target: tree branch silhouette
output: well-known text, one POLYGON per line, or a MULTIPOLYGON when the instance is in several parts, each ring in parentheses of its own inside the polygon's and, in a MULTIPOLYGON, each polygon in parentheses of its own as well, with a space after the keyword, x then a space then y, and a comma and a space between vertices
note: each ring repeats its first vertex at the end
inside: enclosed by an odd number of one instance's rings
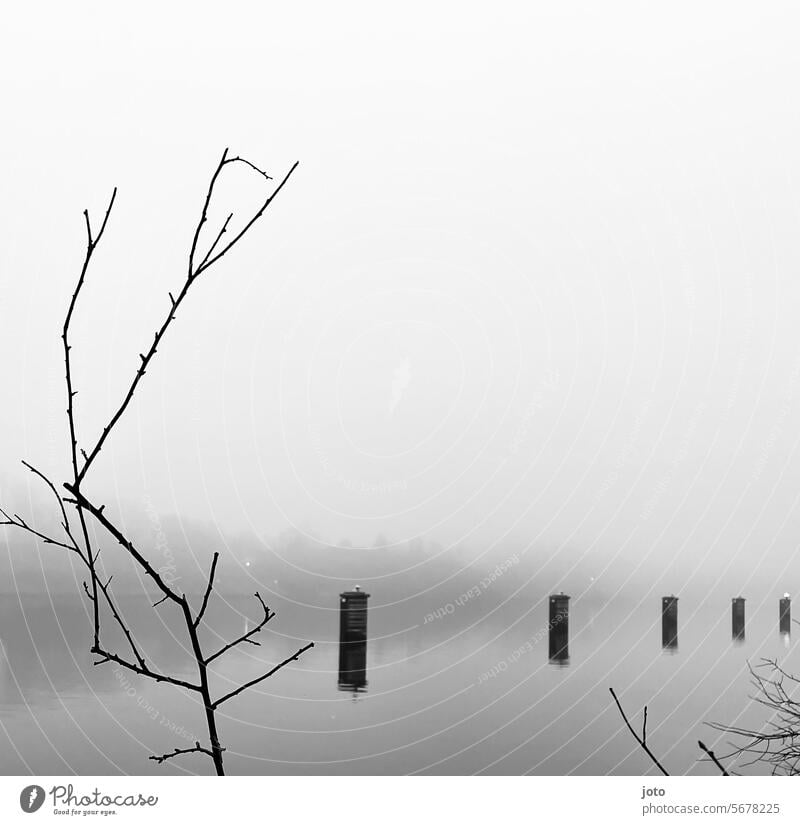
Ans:
POLYGON ((310 642, 283 661, 261 676, 248 682, 220 698, 213 703, 213 707, 216 708, 253 686, 269 678, 291 662, 298 660, 303 653, 314 647, 314 642, 310 642))
POLYGON ((155 755, 149 757, 149 759, 155 761, 160 764, 168 760, 177 756, 198 752, 213 757, 212 752, 201 746, 199 742, 196 742, 194 747, 182 749, 176 748, 173 752, 165 754, 159 756, 155 755))
MULTIPOLYGON (((155 333, 152 342, 146 352, 139 354, 140 364, 123 399, 91 449, 86 456, 84 463, 78 474, 76 483, 80 484, 92 464, 99 454, 106 440, 128 407, 140 382, 146 373, 147 368, 155 355, 159 344, 175 319, 177 311, 183 302, 196 279, 232 249, 263 214, 286 183, 299 164, 294 163, 275 190, 269 195, 260 207, 233 239, 216 254, 211 257, 207 254, 200 265, 195 267, 194 260, 198 244, 204 225, 207 221, 208 208, 213 198, 214 189, 220 174, 226 165, 239 161, 239 158, 228 159, 226 149, 211 179, 200 219, 194 233, 190 255, 187 277, 176 298, 169 294, 171 305, 164 320, 155 333)), ((220 234, 226 231, 227 220, 220 234)), ((217 241, 213 241, 212 248, 216 245, 217 241)))
MULTIPOLYGON (((645 704, 643 711, 643 722, 641 735, 635 731, 618 698, 613 688, 609 688, 610 693, 627 728, 640 747, 663 775, 667 776, 671 775, 666 770, 647 744, 647 727, 648 709, 645 704)), ((703 752, 707 754, 710 759, 720 771, 723 776, 731 776, 713 752, 702 741, 698 741, 698 745, 703 752)))
POLYGON ((769 767, 773 775, 800 775, 800 704, 795 697, 800 686, 800 678, 779 665, 776 659, 762 658, 757 665, 748 664, 751 680, 756 693, 749 698, 769 711, 769 718, 762 728, 749 728, 718 723, 709 723, 711 728, 731 736, 730 751, 722 758, 747 759, 742 765, 746 767, 760 763, 769 767))
POLYGON ((209 739, 208 748, 197 741, 194 746, 150 758, 160 764, 181 755, 200 753, 210 758, 218 775, 224 775, 223 754, 217 727, 216 711, 219 706, 273 675, 314 646, 312 641, 261 676, 238 687, 219 699, 212 700, 208 676, 208 665, 239 644, 260 644, 252 638, 274 617, 259 594, 254 594, 263 611, 263 618, 254 628, 210 654, 206 653, 200 635, 200 629, 213 593, 219 553, 214 553, 199 611, 193 612, 186 594, 175 589, 125 533, 105 512, 105 506, 88 497, 83 488, 87 475, 99 456, 107 440, 127 410, 177 313, 197 279, 237 245, 262 216, 297 168, 296 162, 226 243, 235 212, 230 212, 208 245, 205 254, 199 253, 217 182, 227 166, 240 164, 269 182, 273 178, 252 162, 239 156, 229 157, 226 149, 212 175, 207 188, 200 216, 193 233, 185 279, 176 296, 168 292, 170 305, 149 346, 139 354, 139 364, 122 398, 89 450, 80 446, 74 400, 76 396, 70 337, 71 324, 96 250, 107 228, 117 194, 114 189, 96 235, 87 209, 83 213, 87 237, 85 252, 75 288, 71 295, 61 333, 63 349, 71 478, 62 484, 69 495, 61 496, 51 479, 27 462, 22 462, 28 470, 42 480, 57 500, 64 538, 56 538, 38 529, 21 516, 0 509, 0 526, 14 527, 45 543, 77 554, 89 575, 82 588, 92 606, 93 630, 90 652, 99 658, 92 663, 97 666, 112 662, 141 677, 164 683, 199 694, 203 702, 209 739), (111 591, 111 577, 105 579, 98 565, 99 552, 93 548, 88 521, 89 517, 112 538, 155 586, 161 596, 153 607, 166 603, 178 610, 183 621, 197 671, 197 681, 188 681, 155 668, 147 662, 111 591), (131 650, 131 658, 109 649, 101 635, 101 604, 108 608, 115 626, 120 628, 131 650), (80 526, 80 539, 76 539, 71 527, 65 503, 74 507, 80 526))
POLYGON ((698 745, 703 752, 704 752, 720 771, 723 776, 731 776, 716 756, 713 750, 709 749, 701 740, 698 740, 698 745))
POLYGON ((613 688, 608 688, 626 725, 631 734, 650 759, 663 775, 668 776, 669 774, 647 745, 646 738, 647 708, 644 709, 644 716, 643 727, 641 737, 633 728, 613 688))
POLYGON ((236 646, 243 643, 248 643, 253 645, 260 646, 259 642, 252 640, 252 636, 258 633, 276 614, 270 611, 259 594, 255 592, 255 597, 259 602, 264 612, 264 618, 252 629, 233 641, 227 644, 206 659, 206 663, 209 664, 224 653, 236 646))

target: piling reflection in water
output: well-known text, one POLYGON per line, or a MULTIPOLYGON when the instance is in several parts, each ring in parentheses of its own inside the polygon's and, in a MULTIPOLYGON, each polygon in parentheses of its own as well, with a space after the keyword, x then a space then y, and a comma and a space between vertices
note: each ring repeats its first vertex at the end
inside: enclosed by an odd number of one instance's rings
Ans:
MULTIPOLYGON (((340 625, 338 689, 356 694, 367 692, 367 602, 369 595, 356 586, 353 590, 340 593, 340 625)), ((550 664, 566 668, 570 663, 569 640, 569 606, 571 597, 562 592, 548 597, 548 656, 550 664)), ((678 596, 670 595, 662 597, 662 652, 670 654, 678 653, 678 596)), ((740 596, 731 599, 731 639, 736 646, 746 642, 746 621, 745 598, 740 596)), ((785 647, 790 645, 791 619, 791 601, 788 593, 779 601, 779 628, 785 647)), ((416 657, 422 648, 421 631, 406 638, 406 659, 416 657)))
POLYGON ((741 597, 732 598, 732 640, 736 643, 742 643, 745 639, 745 599, 741 597))
POLYGON ((355 694, 365 692, 367 687, 367 671, 366 667, 367 647, 367 601, 369 594, 362 592, 357 585, 353 590, 340 594, 340 628, 338 690, 351 692, 355 694))
POLYGON ((569 596, 561 593, 549 597, 549 619, 548 623, 549 635, 549 660, 552 665, 565 666, 569 664, 569 596))
POLYGON ((665 652, 672 653, 677 652, 678 646, 678 598, 673 595, 662 598, 662 648, 665 652))

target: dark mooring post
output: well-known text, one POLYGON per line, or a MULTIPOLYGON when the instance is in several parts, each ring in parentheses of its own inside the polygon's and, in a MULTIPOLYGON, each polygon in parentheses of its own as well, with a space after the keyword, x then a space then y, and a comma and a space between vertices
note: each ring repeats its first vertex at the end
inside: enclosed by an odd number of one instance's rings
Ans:
POLYGON ((780 633, 784 635, 790 635, 791 631, 791 601, 789 594, 785 594, 783 598, 780 599, 779 606, 779 623, 780 633))
POLYGON ((549 620, 548 624, 549 634, 549 659, 551 663, 563 666, 569 665, 569 597, 562 592, 549 598, 549 620))
POLYGON ((678 646, 678 598, 671 595, 662 598, 662 649, 673 652, 677 650, 678 646))
POLYGON ((732 598, 732 639, 737 642, 744 641, 745 637, 745 599, 741 597, 732 598))
POLYGON ((340 629, 338 686, 340 690, 356 693, 365 691, 367 686, 366 669, 367 637, 367 601, 369 594, 362 592, 358 586, 352 590, 340 594, 340 629))

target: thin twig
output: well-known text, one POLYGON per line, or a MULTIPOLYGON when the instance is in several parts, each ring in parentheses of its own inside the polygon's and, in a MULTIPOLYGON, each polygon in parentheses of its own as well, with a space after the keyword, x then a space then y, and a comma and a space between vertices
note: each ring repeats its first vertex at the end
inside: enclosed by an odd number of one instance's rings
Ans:
POLYGON ((257 172, 267 179, 272 181, 272 177, 248 160, 244 158, 237 156, 227 161, 230 163, 241 162, 257 172))
POLYGON ((713 751, 708 748, 701 740, 698 740, 698 745, 702 751, 706 753, 707 755, 717 767, 720 771, 723 776, 731 776, 715 755, 713 751))
POLYGON ((209 664, 217 658, 232 648, 238 645, 246 642, 251 644, 258 645, 259 643, 252 640, 251 637, 260 632, 263 627, 275 616, 275 612, 271 612, 263 600, 259 593, 255 593, 255 597, 259 602, 264 612, 264 617, 256 626, 235 640, 227 644, 205 660, 206 664, 209 664))
POLYGON ((152 679, 157 682, 165 682, 197 692, 201 690, 200 685, 192 683, 154 671, 148 666, 141 666, 126 660, 116 654, 106 651, 99 647, 94 647, 91 652, 102 657, 100 660, 93 662, 93 665, 98 666, 110 661, 114 662, 138 674, 152 679))
MULTIPOLYGON (((69 338, 70 326, 76 304, 84 284, 87 272, 94 252, 105 231, 117 194, 115 186, 97 236, 93 237, 88 210, 84 210, 84 215, 87 233, 87 245, 84 260, 77 283, 69 304, 62 329, 62 339, 64 355, 67 404, 67 414, 69 431, 71 464, 74 484, 77 490, 80 484, 77 455, 78 449, 74 409, 74 398, 77 393, 73 386, 69 338)), ((82 508, 78 504, 77 509, 86 556, 90 568, 93 599, 94 646, 98 645, 100 640, 100 621, 96 574, 87 525, 82 508)))
POLYGON ((148 366, 157 351, 158 346, 175 318, 175 314, 186 296, 191 285, 201 273, 208 269, 229 251, 249 230, 274 200, 298 165, 296 161, 280 183, 234 238, 212 257, 206 257, 200 266, 194 268, 194 258, 203 226, 207 220, 208 209, 218 177, 225 165, 234 160, 227 160, 227 148, 211 179, 200 220, 194 234, 189 259, 189 269, 187 278, 176 298, 172 299, 169 312, 154 336, 153 341, 145 353, 140 353, 140 364, 122 401, 90 451, 77 477, 77 483, 83 480, 88 470, 100 452, 107 438, 128 407, 140 382, 144 376, 148 366))
POLYGON ((608 688, 623 719, 631 734, 640 746, 663 775, 668 776, 669 774, 664 768, 643 739, 636 733, 628 719, 620 703, 613 688, 608 688))
POLYGON ((210 258, 223 236, 227 231, 228 226, 233 217, 233 213, 230 213, 223 224, 218 234, 206 253, 201 263, 200 268, 204 267, 208 260, 210 258))
POLYGON ((169 587, 162 577, 149 562, 110 520, 103 512, 104 507, 98 507, 88 500, 85 495, 72 484, 65 483, 64 487, 75 496, 74 501, 93 515, 100 523, 135 560, 141 566, 145 572, 156 584, 165 596, 175 602, 180 604, 180 598, 176 592, 169 587))
MULTIPOLYGON (((170 759, 180 755, 189 754, 197 752, 213 757, 213 753, 209 750, 201 746, 199 742, 196 742, 194 747, 182 749, 176 748, 173 752, 165 754, 159 756, 155 755, 149 757, 149 759, 155 761, 160 764, 170 759)), ((226 749, 222 748, 223 752, 226 749)))
POLYGON ((53 482, 43 473, 35 467, 23 459, 22 464, 31 472, 40 478, 47 486, 51 491, 58 504, 62 517, 62 526, 66 535, 69 537, 74 548, 78 553, 82 555, 79 547, 73 536, 67 513, 60 495, 59 495, 53 482))
POLYGON ((214 702, 211 708, 216 709, 222 704, 233 698, 253 686, 269 678, 288 664, 299 659, 302 654, 314 647, 314 642, 310 642, 305 646, 263 675, 245 684, 214 702))
POLYGON ((288 181, 292 174, 298 166, 300 162, 295 162, 273 192, 266 200, 255 214, 223 249, 204 263, 202 267, 198 268, 196 275, 199 275, 203 270, 207 269, 227 253, 249 230, 253 225, 263 214, 288 181))
POLYGON ((710 728, 731 735, 738 741, 729 743, 731 751, 722 757, 738 759, 744 756, 753 757, 742 764, 746 766, 762 763, 770 766, 773 774, 797 775, 800 756, 800 704, 792 697, 800 684, 800 679, 780 666, 777 660, 765 658, 757 664, 748 663, 752 683, 757 693, 750 697, 753 701, 767 709, 770 717, 762 729, 750 729, 717 723, 709 723, 710 728), (769 675, 762 675, 762 670, 769 670, 769 675))
POLYGON ((212 591, 217 563, 219 558, 219 552, 214 552, 210 569, 207 586, 202 603, 201 607, 194 621, 195 628, 199 626, 207 607, 210 596, 212 591))
POLYGON ((73 546, 53 538, 45 534, 30 526, 23 518, 16 514, 10 516, 4 509, 0 508, 0 514, 5 519, 0 522, 0 526, 11 526, 19 528, 40 539, 46 544, 61 547, 72 552, 78 552, 80 555, 80 550, 73 546))

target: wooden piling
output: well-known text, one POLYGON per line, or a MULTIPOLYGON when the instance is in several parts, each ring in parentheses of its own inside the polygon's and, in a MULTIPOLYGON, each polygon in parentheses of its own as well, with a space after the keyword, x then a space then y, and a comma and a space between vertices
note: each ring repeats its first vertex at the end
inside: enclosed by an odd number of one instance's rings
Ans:
POLYGON ((741 597, 732 598, 732 639, 735 641, 744 641, 745 637, 745 599, 741 597))
POLYGON ((664 650, 673 651, 677 650, 678 644, 678 598, 673 595, 662 598, 662 647, 664 650))
POLYGON ((549 619, 548 623, 549 637, 549 659, 552 664, 567 665, 569 661, 569 603, 570 597, 562 593, 551 595, 549 599, 549 619))
POLYGON ((790 635, 791 631, 791 599, 787 593, 779 602, 779 625, 780 633, 786 635, 790 635))
POLYGON ((367 644, 367 600, 370 596, 357 586, 352 590, 340 594, 340 625, 338 685, 340 690, 351 691, 355 693, 365 691, 367 684, 367 668, 366 664, 367 644))

